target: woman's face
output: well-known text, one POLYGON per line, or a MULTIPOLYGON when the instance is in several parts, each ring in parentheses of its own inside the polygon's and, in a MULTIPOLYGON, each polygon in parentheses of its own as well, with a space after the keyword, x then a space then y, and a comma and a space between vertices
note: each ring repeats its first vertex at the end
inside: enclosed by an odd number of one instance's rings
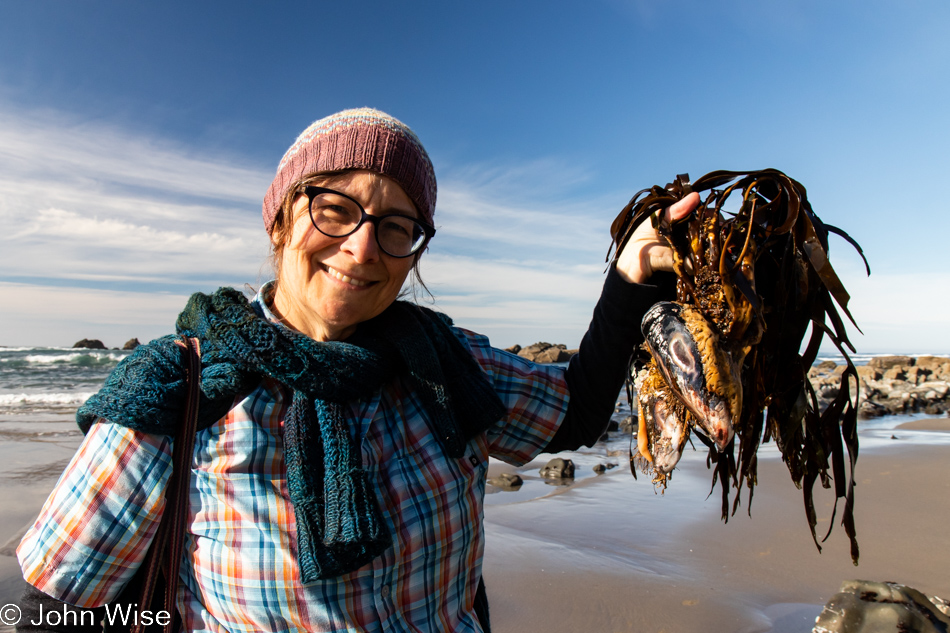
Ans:
MULTIPOLYGON (((395 258, 383 253, 376 242, 373 225, 367 221, 354 233, 345 237, 328 237, 315 229, 308 214, 308 198, 301 193, 294 201, 289 225, 290 237, 281 254, 280 274, 274 299, 274 307, 282 318, 294 328, 319 341, 343 340, 355 331, 357 324, 377 316, 395 301, 416 257, 395 258)), ((322 185, 357 199, 369 215, 401 214, 418 219, 419 215, 411 200, 396 182, 384 176, 366 171, 354 171, 334 178, 322 185)))

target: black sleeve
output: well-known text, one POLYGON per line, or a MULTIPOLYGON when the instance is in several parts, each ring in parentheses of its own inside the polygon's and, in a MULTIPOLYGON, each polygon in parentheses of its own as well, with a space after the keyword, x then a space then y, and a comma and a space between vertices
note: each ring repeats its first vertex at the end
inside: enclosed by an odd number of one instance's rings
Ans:
POLYGON ((575 449, 582 445, 591 446, 601 437, 606 429, 625 379, 632 352, 644 341, 640 326, 643 315, 657 302, 670 297, 670 277, 663 274, 655 275, 650 281, 657 281, 659 285, 635 284, 624 281, 611 264, 605 281, 601 297, 594 309, 592 320, 588 330, 581 342, 578 352, 571 360, 565 376, 570 397, 565 419, 544 451, 551 452, 575 449))
POLYGON ((32 633, 102 633, 102 622, 104 615, 104 608, 84 609, 73 606, 58 600, 27 584, 19 602, 20 618, 16 626, 16 631, 24 631, 32 633))

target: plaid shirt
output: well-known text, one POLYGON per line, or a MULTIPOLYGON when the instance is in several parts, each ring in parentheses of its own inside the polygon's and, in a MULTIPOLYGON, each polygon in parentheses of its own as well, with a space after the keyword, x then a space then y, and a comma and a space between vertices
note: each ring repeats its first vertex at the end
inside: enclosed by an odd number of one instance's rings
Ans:
MULTIPOLYGON (((223 419, 197 434, 190 495, 190 517, 177 604, 187 631, 482 631, 472 610, 484 551, 483 502, 489 454, 514 465, 529 462, 547 445, 563 419, 568 399, 563 368, 535 364, 491 347, 485 337, 456 329, 508 408, 508 416, 471 441, 463 459, 450 459, 425 423, 422 401, 397 378, 368 400, 350 402, 348 421, 360 437, 363 465, 370 474, 394 544, 379 557, 358 570, 333 579, 303 585, 297 561, 295 517, 288 490, 281 432, 291 392, 269 378, 235 405, 223 419)), ((171 440, 102 422, 93 426, 17 550, 25 580, 49 595, 84 608, 112 601, 140 563, 157 528, 164 505, 163 492, 171 471, 171 440)))

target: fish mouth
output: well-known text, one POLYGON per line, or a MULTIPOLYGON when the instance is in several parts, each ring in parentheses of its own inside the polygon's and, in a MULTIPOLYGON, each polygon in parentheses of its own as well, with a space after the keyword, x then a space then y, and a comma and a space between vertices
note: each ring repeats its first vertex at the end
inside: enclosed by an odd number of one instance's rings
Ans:
POLYGON ((673 302, 662 302, 653 306, 644 316, 641 327, 652 357, 673 394, 695 418, 698 425, 714 443, 719 451, 725 450, 734 437, 734 426, 741 410, 742 389, 738 369, 730 354, 721 349, 718 332, 696 309, 673 302))
POLYGON ((672 472, 680 459, 687 439, 687 425, 678 421, 675 414, 668 405, 665 398, 659 397, 654 399, 649 407, 652 420, 654 425, 659 432, 659 437, 653 446, 653 459, 655 469, 661 473, 668 474, 672 472))

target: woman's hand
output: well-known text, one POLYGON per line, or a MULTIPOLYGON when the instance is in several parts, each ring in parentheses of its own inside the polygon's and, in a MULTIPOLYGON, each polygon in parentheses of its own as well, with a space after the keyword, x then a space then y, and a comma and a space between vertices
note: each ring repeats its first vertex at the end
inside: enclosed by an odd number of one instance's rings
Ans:
MULTIPOLYGON (((617 271, 625 281, 635 283, 645 283, 654 272, 662 270, 673 271, 673 262, 672 251, 665 239, 657 234, 650 221, 644 221, 637 228, 625 246, 616 263, 617 271)), ((685 217, 697 207, 700 201, 699 193, 693 192, 669 207, 663 213, 670 222, 685 217)))

